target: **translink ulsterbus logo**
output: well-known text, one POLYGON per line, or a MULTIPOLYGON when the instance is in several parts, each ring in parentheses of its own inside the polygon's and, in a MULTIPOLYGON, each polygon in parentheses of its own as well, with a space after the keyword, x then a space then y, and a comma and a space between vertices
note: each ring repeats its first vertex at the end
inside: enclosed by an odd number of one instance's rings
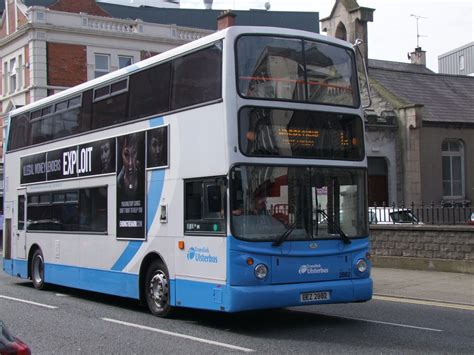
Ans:
POLYGON ((191 261, 206 263, 218 263, 218 257, 216 256, 211 255, 209 249, 206 247, 200 248, 194 247, 190 247, 187 254, 187 259, 191 261))
POLYGON ((329 270, 328 268, 324 268, 320 265, 322 264, 304 264, 306 265, 301 265, 298 271, 299 274, 326 274, 330 271, 329 270))

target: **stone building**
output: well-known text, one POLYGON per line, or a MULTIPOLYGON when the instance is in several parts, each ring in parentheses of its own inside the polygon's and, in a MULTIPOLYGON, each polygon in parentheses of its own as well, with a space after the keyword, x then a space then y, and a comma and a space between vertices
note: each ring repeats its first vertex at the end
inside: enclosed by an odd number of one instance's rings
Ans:
MULTIPOLYGON (((432 203, 446 205, 466 205, 474 202, 474 104, 474 78, 441 74, 437 74, 426 68, 426 53, 419 47, 411 54, 411 63, 403 63, 368 59, 369 80, 372 93, 372 106, 365 110, 367 149, 369 169, 369 204, 395 203, 396 205, 414 203, 432 203)), ((336 0, 330 16, 321 20, 322 28, 328 35, 354 42, 356 38, 367 39, 367 23, 373 21, 373 9, 360 7, 356 0, 336 0)), ((363 52, 366 59, 370 43, 366 43, 363 52)))

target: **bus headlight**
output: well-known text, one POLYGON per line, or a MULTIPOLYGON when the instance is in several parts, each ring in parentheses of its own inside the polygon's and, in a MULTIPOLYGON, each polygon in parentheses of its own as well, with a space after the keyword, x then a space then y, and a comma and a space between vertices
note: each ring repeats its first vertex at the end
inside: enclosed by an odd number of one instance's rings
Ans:
POLYGON ((263 279, 267 276, 268 272, 268 269, 266 265, 262 264, 257 264, 259 265, 256 265, 254 270, 255 274, 255 276, 259 279, 263 279))
POLYGON ((367 267, 367 262, 363 259, 359 259, 356 264, 356 269, 357 267, 358 272, 363 273, 367 270, 368 266, 367 267))

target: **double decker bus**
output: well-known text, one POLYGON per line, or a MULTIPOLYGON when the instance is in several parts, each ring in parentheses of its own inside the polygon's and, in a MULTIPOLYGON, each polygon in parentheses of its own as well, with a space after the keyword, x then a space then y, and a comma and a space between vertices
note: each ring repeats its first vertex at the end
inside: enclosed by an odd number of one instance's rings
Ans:
POLYGON ((142 300, 154 315, 167 317, 177 306, 228 312, 302 305, 367 301, 373 296, 370 269, 366 191, 367 164, 364 146, 364 131, 354 49, 346 42, 307 32, 286 29, 234 26, 12 111, 9 118, 5 168, 4 210, 5 214, 3 271, 13 276, 31 280, 37 290, 53 284, 142 300))

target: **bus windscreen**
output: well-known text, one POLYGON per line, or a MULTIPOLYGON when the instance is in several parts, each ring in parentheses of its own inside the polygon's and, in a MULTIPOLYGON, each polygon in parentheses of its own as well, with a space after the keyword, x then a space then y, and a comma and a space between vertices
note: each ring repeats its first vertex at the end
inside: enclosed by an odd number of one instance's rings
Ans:
POLYGON ((337 45, 294 38, 252 35, 239 37, 237 44, 237 69, 239 94, 244 98, 293 101, 353 107, 358 107, 360 103, 356 79, 357 75, 353 53, 348 49, 337 45))
POLYGON ((364 159, 364 132, 361 118, 355 115, 299 110, 288 110, 257 107, 245 107, 239 112, 240 148, 242 153, 248 156, 267 156, 359 161, 364 159))

